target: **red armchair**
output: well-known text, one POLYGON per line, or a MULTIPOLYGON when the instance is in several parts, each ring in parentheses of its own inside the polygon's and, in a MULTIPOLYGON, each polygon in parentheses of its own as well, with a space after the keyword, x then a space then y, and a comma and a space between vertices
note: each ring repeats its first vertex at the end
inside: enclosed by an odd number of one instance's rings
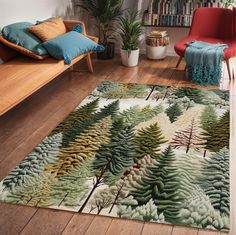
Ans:
POLYGON ((224 59, 225 59, 230 80, 232 77, 230 68, 229 59, 236 56, 236 10, 227 9, 223 8, 197 8, 194 13, 191 28, 188 37, 182 39, 175 44, 175 51, 180 57, 176 66, 177 69, 184 55, 186 48, 186 43, 195 40, 202 41, 210 43, 223 43, 228 45, 228 48, 224 50, 224 59))

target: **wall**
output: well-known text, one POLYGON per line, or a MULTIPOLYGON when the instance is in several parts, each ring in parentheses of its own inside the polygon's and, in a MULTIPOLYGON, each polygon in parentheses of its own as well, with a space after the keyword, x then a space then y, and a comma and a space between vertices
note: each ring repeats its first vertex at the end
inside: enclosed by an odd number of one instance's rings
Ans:
POLYGON ((0 29, 5 25, 19 21, 25 21, 34 22, 39 19, 44 19, 48 18, 52 16, 60 15, 66 18, 71 18, 73 14, 72 0, 0 0, 0 29))

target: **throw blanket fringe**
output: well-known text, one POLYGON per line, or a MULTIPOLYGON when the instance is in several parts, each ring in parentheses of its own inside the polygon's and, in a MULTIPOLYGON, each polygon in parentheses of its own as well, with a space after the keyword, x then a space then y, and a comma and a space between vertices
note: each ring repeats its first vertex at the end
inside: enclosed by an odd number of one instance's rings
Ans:
POLYGON ((211 44, 204 42, 197 41, 193 41, 187 44, 187 48, 185 54, 185 59, 187 64, 189 77, 190 77, 192 81, 196 84, 203 85, 219 85, 220 83, 222 72, 222 62, 224 59, 224 50, 228 46, 225 44, 211 44))
POLYGON ((211 66, 195 64, 196 65, 188 65, 188 74, 189 76, 195 84, 202 85, 219 85, 221 80, 222 71, 222 67, 221 63, 218 67, 211 67, 211 66))

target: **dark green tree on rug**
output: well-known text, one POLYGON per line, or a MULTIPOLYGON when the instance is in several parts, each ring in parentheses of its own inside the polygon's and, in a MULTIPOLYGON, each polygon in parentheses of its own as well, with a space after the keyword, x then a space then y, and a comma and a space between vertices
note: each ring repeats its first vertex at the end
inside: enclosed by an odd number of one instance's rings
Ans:
POLYGON ((135 153, 135 147, 133 143, 134 131, 132 127, 126 127, 115 134, 111 137, 110 143, 106 144, 101 147, 97 153, 93 162, 92 167, 95 173, 95 177, 93 187, 87 197, 80 209, 79 212, 82 212, 88 202, 96 189, 103 184, 109 174, 116 176, 121 176, 125 170, 129 167, 133 165, 134 161, 135 153))
POLYGON ((175 122, 180 115, 182 115, 182 111, 180 105, 177 103, 174 104, 168 108, 167 108, 165 112, 166 112, 167 116, 168 116, 171 123, 175 122))
POLYGON ((128 89, 129 97, 134 98, 143 98, 147 95, 148 91, 148 86, 144 84, 130 84, 132 85, 128 87, 129 91, 128 89))
POLYGON ((99 99, 94 99, 96 100, 92 101, 89 103, 80 107, 74 111, 61 123, 54 129, 50 135, 53 135, 57 133, 66 133, 71 130, 77 125, 80 123, 93 118, 94 114, 96 111, 98 107, 98 105, 99 99))
POLYGON ((229 180, 229 150, 225 147, 218 152, 213 154, 206 162, 202 170, 202 173, 199 181, 202 188, 209 197, 212 205, 216 210, 219 210, 222 215, 229 215, 230 211, 230 203, 229 180))
POLYGON ((137 200, 139 205, 145 205, 151 198, 157 207, 158 214, 163 213, 165 217, 167 222, 171 222, 176 221, 178 213, 183 201, 183 199, 180 193, 180 184, 181 180, 178 175, 178 169, 174 165, 175 160, 175 156, 170 146, 165 149, 165 150, 161 155, 158 161, 151 166, 147 166, 146 172, 139 185, 129 193, 137 200))
POLYGON ((184 87, 182 87, 178 89, 174 94, 176 96, 180 98, 182 98, 186 96, 187 97, 191 100, 195 102, 196 103, 202 104, 202 100, 204 97, 202 91, 200 89, 184 87))
POLYGON ((121 86, 122 88, 122 84, 114 82, 109 81, 105 81, 101 83, 97 86, 96 90, 99 92, 104 94, 104 93, 113 91, 114 90, 120 89, 121 86))
POLYGON ((212 125, 210 129, 206 130, 203 131, 202 135, 203 135, 202 139, 206 142, 205 145, 205 149, 208 150, 212 152, 217 152, 221 149, 225 147, 229 148, 230 132, 230 115, 229 111, 226 111, 219 119, 214 125, 212 125))
POLYGON ((213 90, 214 93, 218 95, 221 99, 225 101, 229 101, 230 93, 229 91, 223 90, 213 90))
POLYGON ((215 110, 213 106, 209 105, 205 107, 202 113, 201 118, 201 128, 206 131, 211 129, 217 122, 218 118, 215 110))
POLYGON ((150 107, 152 106, 148 105, 142 108, 140 106, 136 105, 125 110, 117 115, 117 119, 122 119, 124 123, 124 124, 129 125, 135 126, 142 122, 147 121, 154 117, 163 112, 163 107, 160 105, 154 106, 156 107, 150 107))
POLYGON ((10 173, 3 181, 3 185, 6 189, 13 190, 17 187, 21 187, 22 186, 33 178, 38 176, 43 173, 45 165, 56 163, 55 162, 59 160, 57 156, 58 154, 61 146, 62 136, 61 134, 55 134, 57 135, 47 137, 34 149, 32 153, 31 153, 13 170, 10 173))
POLYGON ((190 149, 192 149, 196 151, 200 151, 203 147, 204 146, 204 142, 200 137, 198 134, 198 131, 196 123, 194 119, 192 119, 191 124, 185 129, 176 131, 174 136, 171 142, 171 146, 175 149, 177 149, 182 148, 180 147, 186 148, 186 153, 188 153, 190 149))
POLYGON ((135 160, 136 162, 141 159, 147 155, 149 155, 153 158, 157 158, 160 152, 161 143, 162 144, 166 143, 167 141, 163 135, 161 130, 157 123, 154 124, 149 126, 145 128, 138 130, 136 134, 134 139, 134 143, 136 147, 136 155, 135 160))

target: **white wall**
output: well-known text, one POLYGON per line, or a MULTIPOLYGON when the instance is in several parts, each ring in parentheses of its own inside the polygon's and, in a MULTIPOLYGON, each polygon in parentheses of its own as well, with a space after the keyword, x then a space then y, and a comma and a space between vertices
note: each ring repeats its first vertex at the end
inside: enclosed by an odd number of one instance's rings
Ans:
POLYGON ((13 23, 19 21, 28 21, 33 23, 37 20, 42 20, 54 16, 59 15, 67 18, 73 15, 73 10, 71 0, 0 0, 0 28, 8 24, 13 23))

